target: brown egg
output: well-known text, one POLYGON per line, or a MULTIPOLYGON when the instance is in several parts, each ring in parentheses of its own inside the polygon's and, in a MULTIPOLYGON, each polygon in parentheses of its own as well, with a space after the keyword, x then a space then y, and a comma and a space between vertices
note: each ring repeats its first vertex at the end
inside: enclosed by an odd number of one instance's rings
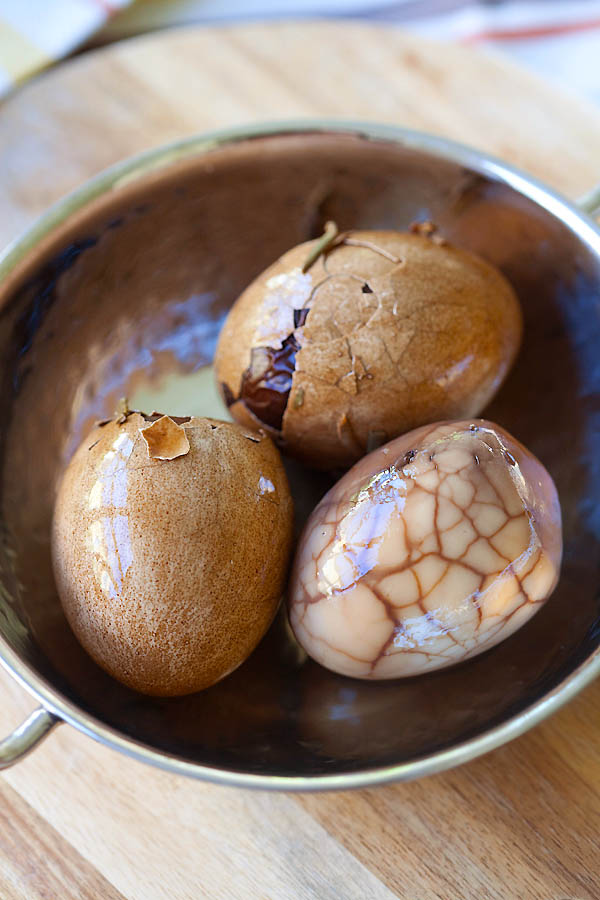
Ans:
POLYGON ((522 330, 521 310, 513 289, 499 271, 480 258, 442 242, 425 227, 420 232, 356 231, 341 235, 313 264, 305 265, 315 241, 296 246, 259 276, 236 301, 222 329, 215 360, 216 375, 233 417, 243 424, 267 427, 286 452, 321 470, 348 466, 379 444, 426 422, 477 415, 497 392, 518 351, 522 330))
POLYGON ((460 662, 486 650, 508 637, 538 610, 557 584, 562 552, 561 517, 557 492, 549 473, 531 453, 500 427, 482 419, 424 426, 393 441, 362 459, 334 486, 315 509, 300 540, 290 583, 290 623, 299 642, 312 658, 336 672, 366 679, 387 679, 420 674, 460 662))
POLYGON ((287 571, 292 529, 292 501, 278 451, 268 437, 233 424, 200 418, 174 420, 163 416, 152 423, 138 412, 95 428, 78 449, 65 472, 58 493, 53 520, 52 549, 56 584, 66 615, 77 638, 97 663, 118 680, 143 693, 166 696, 192 693, 216 682, 243 663, 269 627, 279 602, 287 571))

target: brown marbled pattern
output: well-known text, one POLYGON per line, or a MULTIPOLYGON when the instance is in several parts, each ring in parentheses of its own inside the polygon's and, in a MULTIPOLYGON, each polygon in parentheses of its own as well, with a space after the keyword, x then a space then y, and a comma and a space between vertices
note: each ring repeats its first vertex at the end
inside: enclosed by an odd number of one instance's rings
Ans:
POLYGON ((473 656, 504 640, 528 620, 552 592, 557 583, 562 550, 560 505, 554 484, 542 464, 504 430, 482 419, 426 426, 409 433, 365 457, 333 487, 312 514, 299 545, 290 588, 290 620, 298 641, 314 659, 336 672, 363 678, 387 679, 439 669, 473 656))
POLYGON ((228 423, 193 417, 182 425, 171 423, 188 445, 188 452, 173 459, 150 458, 146 437, 165 417, 148 426, 145 416, 135 413, 96 428, 79 448, 65 472, 57 495, 52 536, 53 563, 58 591, 70 625, 82 645, 105 670, 131 688, 154 695, 182 695, 213 685, 243 662, 258 643, 273 619, 283 588, 291 542, 292 502, 279 454, 269 438, 228 423))
POLYGON ((512 287, 500 273, 482 259, 439 240, 430 223, 411 234, 391 231, 351 231, 342 235, 304 272, 314 241, 293 248, 258 277, 237 300, 223 327, 215 359, 216 374, 234 417, 242 423, 268 425, 287 452, 320 470, 349 466, 367 452, 373 433, 389 439, 428 422, 477 415, 500 387, 519 349, 522 327, 520 308, 512 287))

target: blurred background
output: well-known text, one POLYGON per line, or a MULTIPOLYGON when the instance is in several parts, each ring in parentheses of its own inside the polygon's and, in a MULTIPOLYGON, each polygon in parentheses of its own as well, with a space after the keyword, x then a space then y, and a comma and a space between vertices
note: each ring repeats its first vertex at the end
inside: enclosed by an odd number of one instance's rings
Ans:
POLYGON ((0 248, 6 245, 52 203, 107 166, 149 148, 211 130, 264 121, 312 117, 374 121, 405 126, 459 141, 504 158, 573 197, 581 196, 600 180, 600 0, 309 0, 0 0, 0 181, 4 207, 0 220, 0 248))
POLYGON ((0 94, 4 94, 39 70, 72 53, 158 29, 199 23, 214 24, 289 19, 352 19, 374 23, 401 26, 418 35, 483 47, 511 58, 549 79, 600 104, 600 0, 532 0, 525 2, 510 0, 382 0, 0 0, 0 94))

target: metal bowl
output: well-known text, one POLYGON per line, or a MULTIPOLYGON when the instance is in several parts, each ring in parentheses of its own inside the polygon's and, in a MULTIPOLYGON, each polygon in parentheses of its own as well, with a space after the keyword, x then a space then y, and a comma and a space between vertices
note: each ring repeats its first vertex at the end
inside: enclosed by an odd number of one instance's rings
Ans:
MULTIPOLYGON (((125 754, 177 773, 233 785, 296 790, 357 787, 420 776, 465 762, 521 734, 576 694, 600 672, 599 542, 600 538, 600 232, 586 212, 526 175, 474 150, 436 138, 391 127, 312 121, 261 126, 212 134, 147 153, 106 171, 54 207, 3 255, 0 266, 1 415, 0 662, 42 705, 0 747, 1 765, 9 765, 34 747, 55 724, 65 722, 125 754), (156 380, 171 369, 184 378, 210 356, 221 319, 241 288, 284 249, 319 233, 325 220, 333 217, 341 228, 403 227, 423 217, 433 219, 452 242, 478 252, 501 268, 521 296, 526 326, 523 349, 509 380, 485 415, 511 430, 543 460, 557 483, 564 514, 565 556, 559 588, 539 614, 505 643, 454 669, 397 682, 365 683, 339 677, 304 659, 291 639, 282 613, 256 652, 237 672, 207 691, 181 699, 157 700, 132 693, 99 670, 75 641, 67 625, 52 583, 48 536, 55 483, 76 441, 93 418, 113 411, 115 398, 140 382, 156 380)), ((313 503, 325 485, 304 472, 300 493, 313 503)), ((600 204, 597 191, 585 204, 591 215, 600 204)))

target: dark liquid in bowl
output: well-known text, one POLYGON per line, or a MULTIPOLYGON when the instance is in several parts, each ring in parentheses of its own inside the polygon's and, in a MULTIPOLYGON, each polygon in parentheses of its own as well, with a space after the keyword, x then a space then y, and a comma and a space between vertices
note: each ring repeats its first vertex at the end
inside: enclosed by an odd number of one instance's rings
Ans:
MULTIPOLYGON (((132 186, 101 202, 79 222, 57 236, 43 260, 3 297, 0 324, 2 351, 3 528, 1 626, 6 637, 39 672, 92 715, 139 741, 199 763, 248 772, 303 775, 344 772, 408 761, 476 735, 530 705, 576 668, 599 645, 600 435, 600 268, 592 250, 552 217, 505 185, 394 145, 346 136, 309 136, 250 140, 187 162, 151 186, 132 186), (511 431, 543 461, 556 481, 563 508, 565 553, 560 585, 544 609, 506 643, 456 668, 401 682, 367 683, 341 678, 306 660, 291 639, 282 613, 254 655, 234 674, 208 691, 182 699, 156 700, 133 693, 108 677, 93 663, 72 636, 56 595, 50 565, 49 532, 55 486, 64 464, 93 421, 111 414, 120 396, 132 394, 164 373, 189 373, 210 361, 225 310, 252 278, 289 247, 320 234, 325 220, 335 219, 341 228, 406 228, 420 218, 431 218, 452 242, 480 253, 503 270, 519 294, 525 315, 525 341, 513 373, 485 415, 511 431)), ((327 477, 293 466, 299 524, 329 485, 327 477)))

